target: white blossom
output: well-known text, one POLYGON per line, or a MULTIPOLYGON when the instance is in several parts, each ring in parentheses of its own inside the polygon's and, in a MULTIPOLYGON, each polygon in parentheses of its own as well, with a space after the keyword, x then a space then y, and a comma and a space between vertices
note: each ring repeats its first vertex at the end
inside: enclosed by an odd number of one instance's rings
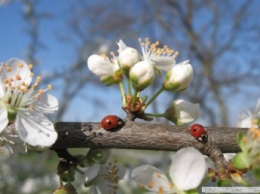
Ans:
POLYGON ((165 79, 163 85, 164 85, 164 89, 172 91, 182 91, 186 89, 191 83, 193 78, 193 69, 191 65, 189 64, 189 60, 188 60, 175 65, 174 67, 167 71, 165 79))
POLYGON ((161 70, 167 71, 168 70, 172 68, 175 64, 175 57, 177 56, 177 52, 176 52, 172 50, 167 46, 166 46, 162 48, 158 47, 159 46, 159 42, 158 41, 152 44, 150 42, 148 38, 147 39, 146 37, 145 42, 140 41, 142 52, 142 60, 134 65, 130 70, 129 74, 132 82, 133 87, 138 91, 142 91, 143 90, 153 82, 155 77, 155 71, 159 73, 160 75, 161 70))
POLYGON ((90 194, 96 194, 115 193, 119 193, 118 187, 118 183, 124 176, 125 172, 123 168, 119 166, 115 163, 110 163, 100 164, 95 163, 86 170, 85 175, 85 185, 86 187, 90 186, 90 194))
POLYGON ((14 123, 16 132, 21 139, 21 140, 30 145, 48 147, 52 145, 57 140, 57 133, 54 128, 53 123, 44 115, 47 114, 52 113, 58 109, 58 102, 56 98, 45 92, 52 87, 50 86, 45 90, 37 88, 41 80, 40 76, 37 77, 35 82, 31 87, 30 85, 32 80, 33 74, 30 70, 32 66, 25 63, 24 61, 15 58, 8 61, 2 65, 0 73, 0 118, 1 122, 0 127, 0 133, 4 131, 8 123, 14 123))
POLYGON ((109 59, 107 56, 91 55, 88 59, 87 64, 88 62, 88 67, 90 71, 99 77, 100 77, 100 81, 106 84, 106 85, 110 85, 115 83, 119 83, 122 79, 122 73, 117 59, 113 54, 113 59, 109 59))
POLYGON ((180 150, 172 157, 172 161, 169 172, 170 180, 168 178, 163 172, 156 168, 152 166, 148 165, 143 165, 134 169, 132 173, 132 177, 138 184, 142 188, 144 188, 150 191, 149 193, 165 193, 163 194, 172 193, 178 193, 178 191, 185 191, 195 189, 200 185, 206 174, 208 169, 208 165, 206 156, 203 156, 200 152, 193 148, 189 147, 190 148, 184 148, 180 150))
POLYGON ((238 127, 245 128, 250 128, 254 127, 255 128, 259 128, 260 126, 260 98, 259 98, 256 105, 255 110, 252 112, 248 111, 245 113, 241 115, 240 116, 240 120, 238 124, 238 127))
POLYGON ((119 55, 118 59, 121 67, 127 76, 128 76, 130 68, 134 66, 135 64, 141 60, 141 57, 137 50, 131 47, 126 46, 124 42, 121 39, 118 43, 119 49, 119 55))
POLYGON ((170 106, 166 111, 165 114, 165 118, 171 121, 177 125, 182 125, 190 123, 194 121, 198 118, 200 110, 200 107, 198 103, 194 104, 190 102, 180 99, 174 101, 173 102, 170 106))

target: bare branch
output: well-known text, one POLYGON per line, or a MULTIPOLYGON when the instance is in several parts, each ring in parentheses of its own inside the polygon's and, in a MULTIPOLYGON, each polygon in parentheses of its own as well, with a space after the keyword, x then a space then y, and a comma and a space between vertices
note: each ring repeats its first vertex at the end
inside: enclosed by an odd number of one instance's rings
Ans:
MULTIPOLYGON (((58 134, 58 139, 51 149, 58 150, 56 149, 79 148, 112 148, 135 149, 157 150, 174 151, 178 150, 182 148, 195 145, 197 142, 189 133, 189 127, 185 126, 179 127, 171 125, 131 122, 127 122, 124 127, 117 131, 111 132, 105 130, 101 128, 100 123, 84 122, 83 123, 77 122, 58 122, 54 124, 58 134)), ((207 127, 208 135, 223 153, 230 153, 239 152, 240 150, 236 142, 236 134, 239 132, 245 133, 248 129, 244 128, 211 127, 210 127, 207 127)))

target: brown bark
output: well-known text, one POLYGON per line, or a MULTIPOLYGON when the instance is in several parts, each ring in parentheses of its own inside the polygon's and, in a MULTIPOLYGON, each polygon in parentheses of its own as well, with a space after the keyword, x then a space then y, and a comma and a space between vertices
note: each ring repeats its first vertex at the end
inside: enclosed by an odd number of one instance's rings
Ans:
MULTIPOLYGON (((185 147, 194 145, 198 142, 190 135, 188 126, 183 126, 181 127, 177 126, 160 124, 142 123, 128 121, 121 129, 112 132, 104 130, 100 125, 100 123, 85 122, 81 123, 71 122, 59 122, 55 123, 55 127, 58 133, 58 138, 56 142, 52 147, 52 149, 81 148, 111 148, 134 149, 175 151, 185 147)), ((246 133, 247 129, 245 128, 212 127, 207 127, 208 134, 214 144, 224 153, 232 153, 239 152, 240 150, 236 142, 236 134, 239 132, 246 133)))

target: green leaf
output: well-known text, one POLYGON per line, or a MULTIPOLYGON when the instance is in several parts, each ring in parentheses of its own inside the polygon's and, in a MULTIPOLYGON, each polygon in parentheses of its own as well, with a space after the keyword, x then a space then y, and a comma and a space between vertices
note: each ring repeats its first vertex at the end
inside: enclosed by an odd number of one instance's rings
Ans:
POLYGON ((249 168, 250 164, 249 158, 247 154, 242 152, 240 153, 238 153, 233 159, 232 164, 235 168, 242 169, 249 168))
POLYGON ((217 184, 217 186, 224 187, 228 187, 233 185, 231 180, 229 179, 221 179, 223 180, 219 180, 217 184))
POLYGON ((156 74, 161 77, 162 75, 162 71, 159 69, 155 67, 154 67, 156 74))
POLYGON ((260 180, 260 166, 255 166, 257 167, 253 167, 253 171, 254 175, 257 180, 260 180))
POLYGON ((237 133, 236 138, 237 143, 243 152, 245 152, 246 151, 245 146, 244 137, 245 139, 245 134, 241 133, 237 133))
POLYGON ((113 76, 105 76, 107 77, 103 77, 99 80, 102 82, 107 86, 109 86, 115 83, 114 78, 113 76))
POLYGON ((185 191, 184 194, 199 194, 199 191, 196 189, 192 189, 194 190, 185 191))

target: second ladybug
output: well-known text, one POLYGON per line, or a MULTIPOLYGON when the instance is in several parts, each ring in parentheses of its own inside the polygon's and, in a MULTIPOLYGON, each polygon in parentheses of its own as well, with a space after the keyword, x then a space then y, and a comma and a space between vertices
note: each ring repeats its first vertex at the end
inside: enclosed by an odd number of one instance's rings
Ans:
POLYGON ((119 128, 123 126, 125 122, 122 119, 115 115, 109 115, 105 117, 104 117, 101 122, 101 126, 106 130, 111 131, 119 128))
POLYGON ((193 124, 190 129, 190 131, 191 135, 199 141, 202 142, 207 142, 208 137, 206 129, 202 125, 198 124, 193 124))

